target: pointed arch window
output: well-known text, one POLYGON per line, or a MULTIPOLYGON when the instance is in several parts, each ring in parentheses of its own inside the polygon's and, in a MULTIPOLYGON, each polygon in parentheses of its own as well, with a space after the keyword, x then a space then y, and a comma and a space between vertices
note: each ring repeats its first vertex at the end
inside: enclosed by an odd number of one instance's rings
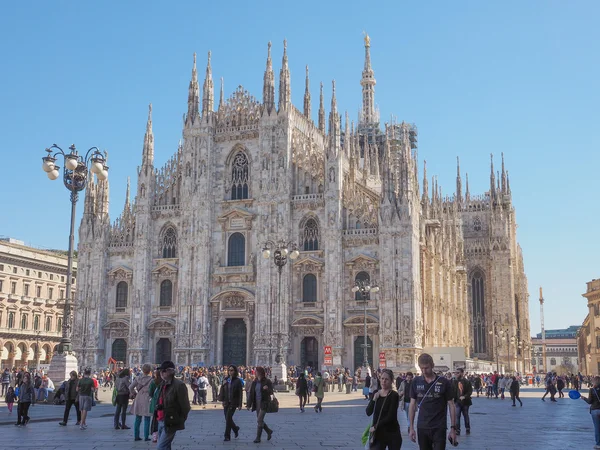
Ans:
POLYGON ((249 199, 249 165, 247 156, 244 152, 240 151, 235 156, 232 163, 231 194, 231 200, 249 199))
POLYGON ((45 326, 45 331, 49 332, 50 330, 51 332, 51 317, 46 317, 45 326))
POLYGON ((34 318, 34 323, 33 327, 35 331, 38 331, 39 329, 40 321, 40 317, 39 315, 35 315, 34 318))
POLYGON ((476 217, 473 222, 473 228, 475 232, 481 231, 482 227, 481 219, 478 217, 476 217))
POLYGON ((162 258, 176 258, 177 239, 176 234, 174 228, 170 227, 165 231, 163 236, 162 243, 162 258))
POLYGON ((230 236, 228 243, 228 266, 245 266, 245 238, 243 234, 239 233, 235 233, 230 236))
POLYGON ((307 274, 303 278, 302 302, 317 302, 317 277, 313 274, 307 274))
POLYGON ((473 335, 474 353, 486 353, 485 316, 485 294, 484 277, 481 271, 475 271, 471 279, 472 314, 474 318, 473 325, 473 335))
POLYGON ((28 322, 28 315, 26 314, 22 314, 21 317, 21 329, 25 330, 26 328, 27 330, 28 322))
POLYGON ((126 281, 122 281, 117 284, 116 293, 116 303, 115 305, 117 309, 123 309, 127 307, 128 295, 128 285, 126 281))
MULTIPOLYGON (((364 271, 360 271, 362 272, 357 273, 355 277, 355 283, 357 284, 368 285, 370 281, 370 274, 364 271)), ((370 292, 365 292, 363 295, 359 289, 355 294, 355 301, 370 301, 370 292)))
POLYGON ((171 280, 163 280, 160 286, 160 307, 168 307, 172 306, 172 292, 173 288, 171 280))
POLYGON ((57 321, 57 330, 55 331, 62 332, 62 326, 63 322, 62 317, 59 317, 57 321))
POLYGON ((317 223, 315 219, 311 218, 305 222, 302 238, 303 243, 302 247, 304 251, 315 251, 319 249, 319 228, 317 223))

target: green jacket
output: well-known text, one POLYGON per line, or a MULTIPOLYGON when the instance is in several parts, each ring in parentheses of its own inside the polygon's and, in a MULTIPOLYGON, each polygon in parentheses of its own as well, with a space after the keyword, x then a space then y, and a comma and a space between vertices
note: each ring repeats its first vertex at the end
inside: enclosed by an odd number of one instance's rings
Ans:
POLYGON ((157 385, 156 386, 155 381, 154 379, 150 382, 149 389, 149 395, 151 399, 150 404, 150 413, 153 414, 155 410, 156 405, 158 401, 158 397, 160 392, 157 385))
POLYGON ((317 389, 315 395, 316 398, 324 398, 324 386, 325 382, 322 377, 317 376, 314 381, 314 385, 317 389))

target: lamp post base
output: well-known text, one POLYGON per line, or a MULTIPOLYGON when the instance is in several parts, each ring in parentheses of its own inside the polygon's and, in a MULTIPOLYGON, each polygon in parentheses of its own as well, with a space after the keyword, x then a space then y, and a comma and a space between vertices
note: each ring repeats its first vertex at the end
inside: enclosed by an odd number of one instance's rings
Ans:
POLYGON ((271 368, 272 382, 276 376, 279 383, 274 387, 278 390, 284 389, 285 383, 287 380, 287 367, 285 363, 275 363, 271 368))
POLYGON ((71 370, 78 371, 78 363, 77 359, 74 355, 66 353, 55 354, 52 358, 47 376, 56 384, 69 379, 71 370))

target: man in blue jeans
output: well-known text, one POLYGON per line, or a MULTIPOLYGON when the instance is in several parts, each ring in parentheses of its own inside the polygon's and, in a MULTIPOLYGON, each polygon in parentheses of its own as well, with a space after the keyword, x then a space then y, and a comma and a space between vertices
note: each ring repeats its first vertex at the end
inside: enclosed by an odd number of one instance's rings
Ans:
POLYGON ((464 377, 464 368, 458 368, 455 372, 456 378, 453 383, 454 391, 454 401, 456 409, 456 420, 455 427, 456 435, 460 435, 460 427, 461 415, 464 416, 464 422, 467 436, 470 434, 470 428, 469 408, 472 404, 471 395, 472 397, 472 384, 468 379, 464 377))
POLYGON ((185 422, 191 408, 188 395, 187 387, 182 381, 175 379, 175 367, 173 361, 164 361, 158 369, 163 381, 159 387, 160 391, 156 407, 158 426, 158 439, 157 450, 171 450, 171 444, 175 437, 176 431, 185 429, 185 422))

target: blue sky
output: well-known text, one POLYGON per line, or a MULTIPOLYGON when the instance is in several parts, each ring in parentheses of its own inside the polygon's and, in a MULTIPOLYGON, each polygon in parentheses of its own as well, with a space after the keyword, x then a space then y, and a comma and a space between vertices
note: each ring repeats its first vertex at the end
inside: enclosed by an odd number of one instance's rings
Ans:
POLYGON ((600 3, 593 1, 524 1, 342 2, 232 2, 220 3, 135 1, 121 2, 12 2, 4 6, 0 21, 0 130, 3 165, 0 235, 15 237, 35 246, 67 248, 69 204, 67 190, 58 182, 50 182, 40 168, 44 148, 55 142, 65 148, 74 142, 81 151, 95 145, 110 152, 111 218, 115 219, 123 206, 127 175, 135 186, 136 167, 140 162, 148 103, 153 102, 156 164, 162 165, 176 149, 181 133, 193 53, 198 52, 199 74, 203 76, 207 50, 212 50, 213 77, 224 77, 226 97, 240 84, 260 99, 268 40, 272 40, 276 78, 281 63, 282 41, 287 38, 294 104, 301 108, 304 85, 304 65, 310 66, 313 106, 318 100, 318 83, 323 80, 329 106, 331 79, 336 79, 338 107, 355 118, 361 101, 360 81, 364 54, 362 31, 371 35, 373 65, 377 81, 376 100, 384 119, 393 114, 397 119, 416 123, 419 129, 419 157, 428 161, 428 174, 437 174, 445 193, 454 192, 456 155, 460 156, 462 170, 469 173, 471 193, 482 193, 489 188, 489 153, 505 153, 529 282, 532 333, 539 332, 538 286, 544 286, 546 329, 580 324, 586 313, 585 282, 599 276, 598 199, 600 64, 598 56, 600 3))

